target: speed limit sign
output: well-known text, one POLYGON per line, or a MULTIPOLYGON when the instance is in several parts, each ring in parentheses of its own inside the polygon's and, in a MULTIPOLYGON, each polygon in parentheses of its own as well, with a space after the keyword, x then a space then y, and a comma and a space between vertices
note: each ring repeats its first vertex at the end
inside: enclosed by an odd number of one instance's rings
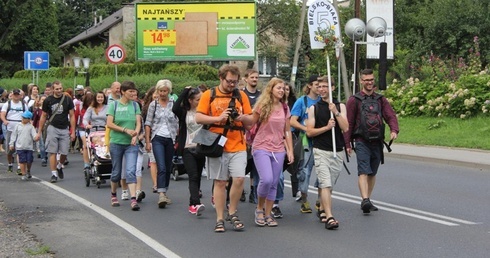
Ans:
POLYGON ((123 47, 119 45, 115 44, 110 46, 106 49, 106 50, 105 54, 106 58, 110 63, 115 64, 119 64, 123 62, 124 62, 125 56, 125 51, 123 47))

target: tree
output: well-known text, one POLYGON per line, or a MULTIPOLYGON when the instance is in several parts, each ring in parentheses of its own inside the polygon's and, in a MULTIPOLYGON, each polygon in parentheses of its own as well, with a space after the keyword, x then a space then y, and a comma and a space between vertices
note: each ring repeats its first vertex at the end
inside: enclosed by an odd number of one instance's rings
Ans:
POLYGON ((58 26, 56 18, 56 10, 52 2, 48 0, 38 0, 34 1, 4 1, 0 2, 0 22, 0 77, 9 77, 16 71, 23 69, 23 57, 24 51, 47 51, 51 53, 50 60, 52 64, 56 64, 61 55, 58 49, 58 26))

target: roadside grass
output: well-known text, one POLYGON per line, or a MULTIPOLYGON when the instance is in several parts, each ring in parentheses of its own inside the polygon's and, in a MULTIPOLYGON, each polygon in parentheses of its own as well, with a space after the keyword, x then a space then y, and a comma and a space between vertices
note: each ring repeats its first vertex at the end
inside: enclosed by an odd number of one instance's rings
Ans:
POLYGON ((479 116, 467 119, 449 118, 413 117, 404 117, 398 118, 400 129, 400 133, 396 142, 419 145, 433 145, 451 147, 478 149, 490 150, 490 117, 479 116))
POLYGON ((50 251, 50 247, 46 245, 42 245, 35 249, 28 248, 26 251, 26 253, 30 255, 35 255, 48 254, 52 251, 50 251))

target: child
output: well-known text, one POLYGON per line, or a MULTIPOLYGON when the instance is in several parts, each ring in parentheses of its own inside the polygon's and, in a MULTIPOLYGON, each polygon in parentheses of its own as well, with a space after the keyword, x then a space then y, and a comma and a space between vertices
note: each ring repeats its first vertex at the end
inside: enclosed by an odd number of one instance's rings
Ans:
POLYGON ((18 158, 22 175, 22 180, 25 181, 31 178, 30 169, 33 161, 34 139, 37 134, 36 130, 32 124, 31 125, 31 120, 33 115, 30 111, 26 110, 22 115, 22 121, 15 127, 9 142, 9 148, 12 152, 15 148, 17 150, 18 158), (27 169, 27 175, 25 174, 27 169))

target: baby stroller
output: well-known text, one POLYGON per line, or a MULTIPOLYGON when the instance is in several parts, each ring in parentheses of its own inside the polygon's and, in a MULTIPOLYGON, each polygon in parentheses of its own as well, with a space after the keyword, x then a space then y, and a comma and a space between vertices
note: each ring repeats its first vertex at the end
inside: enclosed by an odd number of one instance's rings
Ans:
POLYGON ((86 138, 87 143, 88 153, 90 164, 90 168, 84 169, 86 187, 89 187, 90 182, 97 185, 97 188, 100 188, 100 185, 106 183, 106 180, 110 179, 112 171, 112 164, 110 154, 107 147, 104 142, 105 138, 105 128, 104 131, 99 131, 91 132, 87 131, 88 136, 86 138))

